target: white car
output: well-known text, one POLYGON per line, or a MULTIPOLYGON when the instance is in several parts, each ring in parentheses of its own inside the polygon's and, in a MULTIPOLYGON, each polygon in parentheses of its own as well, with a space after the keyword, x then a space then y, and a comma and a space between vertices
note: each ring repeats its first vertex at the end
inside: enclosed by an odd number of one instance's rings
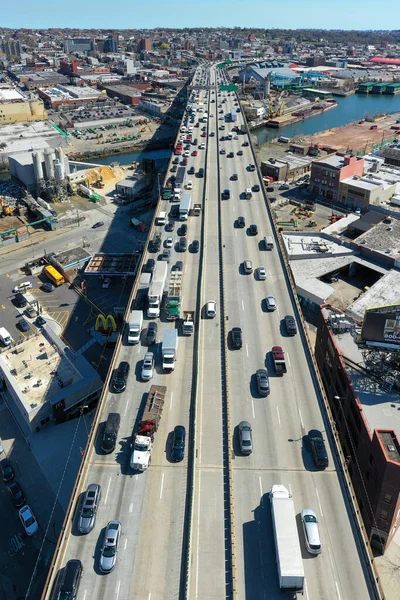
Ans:
POLYGON ((26 281, 19 284, 13 289, 13 293, 16 294, 16 293, 25 291, 32 288, 33 287, 31 282, 30 281, 26 281))
POLYGON ((207 318, 214 318, 216 315, 216 302, 214 301, 208 301, 206 305, 206 310, 205 310, 207 318))
POLYGON ((154 363, 154 353, 152 352, 147 352, 144 357, 142 371, 141 376, 143 381, 148 381, 153 377, 154 363))
POLYGON ((259 266, 257 269, 257 273, 259 281, 260 280, 265 280, 266 278, 266 270, 264 266, 259 266))
POLYGON ((205 149, 205 145, 206 144, 202 143, 198 146, 199 149, 203 150, 205 149))
POLYGON ((212 113, 211 112, 210 117, 214 117, 214 114, 212 113))
POLYGON ((268 310, 271 311, 275 311, 277 307, 275 299, 273 295, 268 295, 266 298, 266 305, 268 310))
POLYGON ((315 512, 311 509, 302 509, 301 516, 301 520, 303 528, 305 538, 305 542, 307 550, 310 554, 317 554, 321 553, 321 543, 319 533, 318 525, 318 521, 315 512))
POLYGON ((173 244, 173 239, 172 237, 168 237, 165 241, 164 243, 164 247, 167 248, 172 248, 173 244))
POLYGON ((193 183, 192 181, 188 181, 186 185, 186 189, 188 190, 192 190, 193 188, 193 183))
POLYGON ((38 524, 36 519, 33 513, 28 505, 24 505, 19 511, 19 517, 26 533, 29 537, 33 535, 38 531, 38 524))
POLYGON ((189 157, 190 155, 190 150, 189 152, 188 150, 184 152, 183 155, 185 157, 189 157))

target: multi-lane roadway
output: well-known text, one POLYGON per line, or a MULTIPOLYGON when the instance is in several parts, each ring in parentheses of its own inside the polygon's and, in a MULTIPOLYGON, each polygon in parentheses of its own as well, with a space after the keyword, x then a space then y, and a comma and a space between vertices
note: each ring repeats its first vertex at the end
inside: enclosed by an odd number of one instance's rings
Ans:
MULTIPOLYGON (((283 317, 295 312, 277 247, 267 253, 261 239, 273 234, 262 191, 253 191, 250 200, 243 197, 244 190, 260 184, 257 171, 247 169, 255 161, 246 135, 232 131, 232 140, 224 139, 236 125, 244 125, 240 111, 234 124, 226 118, 237 101, 233 93, 219 92, 220 73, 213 67, 196 80, 211 89, 198 91, 199 100, 208 111, 207 137, 200 137, 201 127, 194 129, 193 137, 206 142, 207 148, 188 158, 188 167, 205 168, 206 178, 185 176, 193 181, 192 202, 202 204, 201 217, 189 216, 187 241, 201 240, 202 253, 171 251, 170 269, 177 260, 183 260, 183 311, 196 309, 198 277, 202 273, 200 307, 212 300, 218 305, 215 319, 201 318, 199 330, 199 365, 197 375, 194 469, 195 479, 187 599, 228 598, 235 588, 239 599, 279 598, 279 593, 268 492, 273 484, 282 483, 293 493, 297 516, 305 506, 317 512, 322 540, 322 553, 314 558, 306 552, 299 520, 298 528, 306 580, 305 597, 317 600, 362 600, 372 597, 363 569, 356 540, 333 457, 326 471, 315 471, 305 437, 310 428, 326 429, 301 334, 287 338, 283 317), (252 426, 253 452, 249 457, 240 455, 236 425, 244 419, 252 426), (282 377, 274 377, 270 355, 272 345, 283 345, 289 371, 282 377), (255 370, 267 367, 270 373, 270 396, 260 398, 255 381, 255 370), (265 266, 267 274, 265 281, 243 273, 243 260, 251 260, 253 267, 265 266), (242 327, 243 349, 232 350, 229 334, 232 327, 242 327), (275 312, 266 311, 265 297, 272 292, 278 305, 275 312), (232 468, 232 498, 227 485, 227 466, 232 468), (257 223, 259 235, 249 235, 248 225, 257 223), (237 228, 237 217, 244 216, 246 228, 237 228), (230 200, 220 199, 224 189, 230 190, 230 200), (204 218, 204 236, 200 228, 204 218)), ((89 453, 87 474, 81 491, 90 483, 100 483, 103 493, 94 530, 86 536, 78 535, 75 522, 64 542, 58 566, 62 567, 71 558, 81 559, 84 569, 78 599, 159 600, 179 597, 187 484, 187 452, 182 463, 170 463, 169 448, 171 433, 177 423, 189 428, 192 377, 194 337, 180 337, 176 370, 171 374, 163 374, 160 364, 160 344, 164 329, 175 325, 160 319, 154 379, 147 383, 140 381, 141 362, 147 349, 142 343, 134 347, 123 344, 118 359, 131 362, 129 385, 122 394, 108 393, 102 421, 110 411, 121 413, 121 424, 115 453, 102 455, 97 442, 89 453), (155 440, 150 469, 137 475, 129 469, 131 433, 141 402, 152 383, 167 386, 166 404, 155 440), (115 571, 103 576, 98 569, 99 548, 107 521, 118 519, 122 525, 122 538, 115 571)), ((177 222, 173 234, 160 230, 164 239, 171 235, 177 243, 177 222)), ((170 210, 165 203, 160 210, 170 210)))

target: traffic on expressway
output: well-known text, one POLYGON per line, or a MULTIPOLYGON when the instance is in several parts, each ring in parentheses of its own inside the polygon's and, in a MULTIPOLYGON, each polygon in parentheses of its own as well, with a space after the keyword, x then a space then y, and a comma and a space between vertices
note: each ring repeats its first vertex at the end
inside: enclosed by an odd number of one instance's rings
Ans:
POLYGON ((142 265, 154 278, 142 303, 136 303, 120 344, 113 377, 106 383, 99 409, 99 426, 94 437, 42 599, 63 598, 69 584, 79 600, 139 600, 227 598, 276 599, 286 590, 302 592, 310 600, 364 600, 374 597, 340 475, 300 317, 288 280, 241 108, 224 69, 202 65, 197 68, 189 90, 189 98, 166 177, 172 191, 160 199, 142 265), (280 525, 271 490, 286 491, 287 521, 280 525), (287 553, 280 537, 293 536, 287 553), (322 432, 323 443, 314 441, 312 431, 322 432), (288 556, 293 575, 284 567, 288 556), (154 292, 161 280, 162 292, 154 292))

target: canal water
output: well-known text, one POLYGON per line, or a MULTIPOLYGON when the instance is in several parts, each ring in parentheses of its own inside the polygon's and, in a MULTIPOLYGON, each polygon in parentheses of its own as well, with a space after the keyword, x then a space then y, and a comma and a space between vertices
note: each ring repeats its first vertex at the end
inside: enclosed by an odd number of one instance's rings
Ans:
POLYGON ((171 155, 171 150, 167 149, 158 150, 142 152, 136 152, 122 153, 102 158, 96 158, 87 160, 87 162, 104 165, 109 165, 113 162, 118 162, 122 165, 128 165, 135 161, 140 163, 145 158, 154 159, 158 168, 164 161, 169 159, 171 155))
POLYGON ((338 103, 337 107, 319 115, 279 129, 265 128, 261 128, 252 132, 257 138, 258 144, 262 144, 281 135, 290 138, 301 135, 310 135, 328 129, 340 127, 354 121, 373 116, 379 113, 389 113, 400 111, 400 95, 396 96, 361 94, 355 94, 348 97, 335 97, 338 103))

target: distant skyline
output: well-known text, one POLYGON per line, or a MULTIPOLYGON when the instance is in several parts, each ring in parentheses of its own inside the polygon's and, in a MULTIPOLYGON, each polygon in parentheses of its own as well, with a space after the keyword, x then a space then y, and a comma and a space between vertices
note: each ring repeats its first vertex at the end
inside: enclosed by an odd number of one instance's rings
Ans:
POLYGON ((70 0, 56 3, 52 0, 19 0, 15 5, 7 4, 7 10, 2 12, 0 23, 2 27, 35 29, 57 27, 66 28, 99 29, 154 28, 160 27, 171 28, 198 27, 245 27, 301 29, 308 28, 359 30, 389 30, 394 27, 400 29, 400 0, 384 0, 380 3, 375 0, 266 0, 247 1, 243 0, 149 0, 145 2, 137 0, 70 0))

